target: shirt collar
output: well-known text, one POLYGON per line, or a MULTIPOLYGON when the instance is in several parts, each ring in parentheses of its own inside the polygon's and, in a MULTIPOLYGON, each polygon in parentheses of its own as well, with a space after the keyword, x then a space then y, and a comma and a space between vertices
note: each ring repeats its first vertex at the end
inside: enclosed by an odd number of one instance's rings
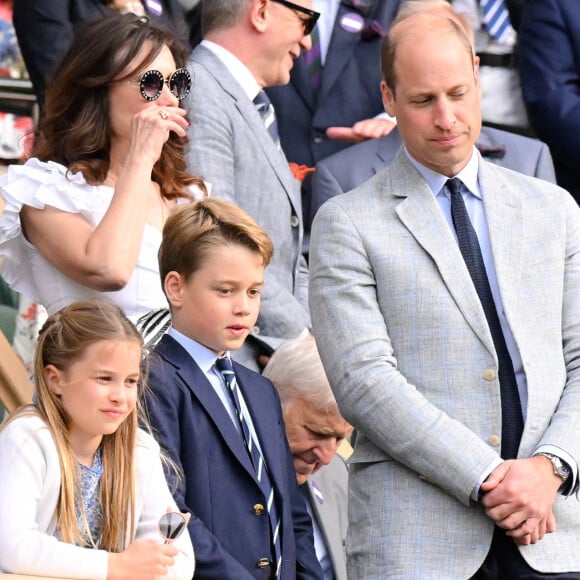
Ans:
POLYGON ((201 45, 204 46, 214 54, 224 65, 241 87, 250 100, 253 101, 262 88, 256 80, 254 76, 247 66, 232 53, 217 43, 207 40, 202 40, 201 45))
MULTIPOLYGON (((215 352, 198 342, 186 336, 171 326, 168 330, 168 334, 178 342, 190 355, 205 374, 210 373, 214 365, 218 356, 215 352)), ((230 357, 229 351, 225 351, 225 356, 230 357)))
MULTIPOLYGON (((475 196, 481 200, 482 196, 478 180, 478 175, 480 156, 474 146, 473 153, 470 159, 466 165, 457 175, 453 176, 459 178, 470 192, 475 196)), ((433 194, 436 196, 440 193, 449 177, 443 175, 420 163, 411 156, 404 146, 404 151, 412 165, 414 166, 426 182, 433 194)))

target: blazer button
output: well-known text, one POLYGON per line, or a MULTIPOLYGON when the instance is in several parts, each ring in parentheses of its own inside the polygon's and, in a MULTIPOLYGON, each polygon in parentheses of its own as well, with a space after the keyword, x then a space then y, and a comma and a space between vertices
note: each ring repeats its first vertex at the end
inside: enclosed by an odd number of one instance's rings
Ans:
POLYGON ((492 446, 497 447, 500 445, 501 441, 501 440, 500 436, 493 434, 494 435, 490 435, 488 439, 488 443, 492 446))
POLYGON ((291 227, 295 228, 299 226, 299 219, 296 215, 292 215, 291 217, 290 224, 291 222, 291 227))
POLYGON ((257 565, 258 568, 262 569, 267 567, 270 566, 270 562, 268 558, 262 558, 258 560, 257 565))
POLYGON ((264 506, 261 504, 255 504, 253 507, 254 514, 257 516, 261 516, 264 512, 264 506))
POLYGON ((483 374, 483 376, 484 380, 490 382, 495 380, 497 375, 496 376, 496 372, 492 369, 486 369, 483 374))

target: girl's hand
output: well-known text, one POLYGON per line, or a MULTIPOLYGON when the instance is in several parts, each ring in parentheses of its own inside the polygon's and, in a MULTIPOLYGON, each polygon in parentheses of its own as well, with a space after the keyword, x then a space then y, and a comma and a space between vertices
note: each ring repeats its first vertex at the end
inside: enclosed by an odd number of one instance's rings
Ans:
POLYGON ((137 577, 141 580, 157 580, 158 577, 167 575, 169 567, 174 564, 174 559, 178 554, 177 548, 170 544, 157 544, 150 540, 135 540, 127 549, 120 553, 109 553, 107 580, 133 580, 137 577))

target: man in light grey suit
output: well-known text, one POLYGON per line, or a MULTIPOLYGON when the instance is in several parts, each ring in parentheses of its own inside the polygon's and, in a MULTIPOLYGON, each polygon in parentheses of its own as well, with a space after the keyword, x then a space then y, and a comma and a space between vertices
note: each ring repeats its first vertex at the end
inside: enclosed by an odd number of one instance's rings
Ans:
MULTIPOLYGON (((322 204, 330 198, 359 186, 393 161, 402 143, 399 131, 395 128, 389 135, 352 146, 317 163, 312 179, 311 215, 315 215, 322 204)), ((503 167, 555 183, 555 171, 548 147, 541 141, 490 127, 482 127, 481 132, 476 144, 486 159, 503 167)))
MULTIPOLYGON (((293 61, 302 51, 311 48, 309 31, 318 14, 310 10, 312 0, 298 0, 294 9, 276 0, 205 0, 202 11, 204 40, 193 52, 188 66, 194 80, 191 92, 185 103, 190 118, 188 166, 190 171, 201 176, 211 184, 211 195, 232 201, 248 212, 271 236, 275 249, 274 257, 267 270, 260 314, 257 325, 237 358, 241 362, 257 371, 257 357, 267 352, 266 344, 274 348, 281 339, 295 337, 310 324, 307 300, 308 270, 301 252, 303 234, 300 183, 295 179, 284 156, 275 142, 253 100, 263 94, 262 87, 288 82, 293 61)), ((268 113, 266 122, 270 123, 273 113, 268 113)))
POLYGON ((348 472, 345 462, 337 452, 339 444, 343 443, 350 450, 350 445, 344 440, 352 433, 352 428, 341 416, 320 359, 314 338, 309 332, 283 344, 271 357, 263 374, 274 383, 280 396, 287 438, 293 458, 296 476, 313 522, 316 553, 324 573, 325 580, 347 580, 345 545, 348 521, 347 512, 347 492, 348 472))
POLYGON ((350 462, 349 491, 348 574, 354 580, 379 579, 512 580, 580 578, 580 505, 578 494, 580 387, 580 210, 569 194, 555 185, 485 162, 474 146, 481 127, 480 86, 471 46, 462 28, 455 21, 437 14, 415 14, 391 27, 382 50, 383 100, 388 113, 396 115, 404 146, 392 163, 360 187, 326 202, 314 220, 311 248, 311 309, 314 331, 325 368, 343 415, 359 432, 350 462))

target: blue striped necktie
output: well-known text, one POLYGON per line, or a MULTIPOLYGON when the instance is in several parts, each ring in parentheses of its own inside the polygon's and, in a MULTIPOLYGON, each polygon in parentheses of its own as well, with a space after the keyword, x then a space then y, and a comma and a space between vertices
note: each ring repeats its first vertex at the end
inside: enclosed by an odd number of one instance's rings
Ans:
POLYGON ((481 4, 483 15, 483 23, 490 36, 499 42, 505 41, 511 29, 511 25, 507 6, 504 0, 481 0, 481 4))
POLYGON ((451 196, 451 208, 452 220, 456 231, 459 247, 483 308, 488 324, 498 359, 498 371, 500 387, 502 418, 501 456, 505 459, 511 459, 516 458, 523 430, 523 419, 520 399, 513 364, 506 343, 491 290, 477 235, 469 217, 462 194, 464 186, 459 178, 448 179, 446 184, 451 196))
POLYGON ((253 101, 256 108, 260 114, 267 130, 279 150, 281 147, 278 129, 274 107, 273 106, 265 91, 261 90, 256 96, 253 101))
POLYGON ((245 444, 256 472, 256 477, 267 500, 267 505, 273 550, 276 564, 276 578, 280 577, 281 566, 282 562, 280 532, 280 521, 278 517, 275 499, 275 494, 264 459, 259 447, 253 437, 249 425, 250 418, 246 417, 241 405, 242 397, 231 361, 227 355, 216 359, 215 366, 220 372, 231 396, 235 407, 245 444))

